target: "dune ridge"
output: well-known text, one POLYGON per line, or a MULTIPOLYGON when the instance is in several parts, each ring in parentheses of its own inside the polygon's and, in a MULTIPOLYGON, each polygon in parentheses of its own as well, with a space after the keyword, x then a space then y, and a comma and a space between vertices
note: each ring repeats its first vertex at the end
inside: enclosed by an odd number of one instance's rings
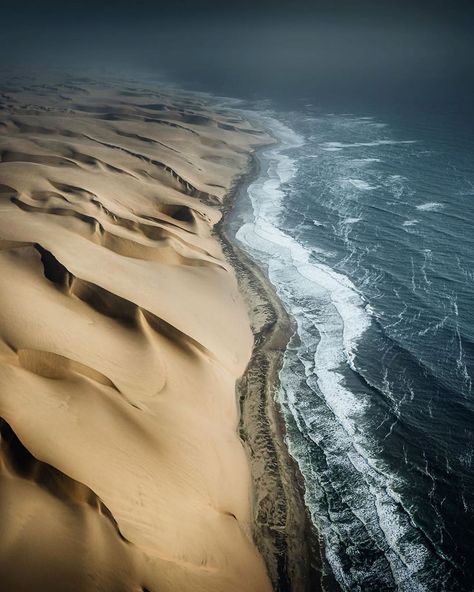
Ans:
POLYGON ((235 275, 212 228, 221 220, 223 201, 249 163, 250 152, 271 139, 235 114, 209 108, 204 99, 116 83, 84 80, 43 84, 13 80, 0 96, 0 387, 0 523, 0 580, 5 591, 87 591, 94 590, 152 592, 264 592, 272 589, 265 565, 252 539, 251 479, 248 460, 237 431, 239 415, 234 386, 250 360, 253 342, 246 306, 240 295, 235 275))

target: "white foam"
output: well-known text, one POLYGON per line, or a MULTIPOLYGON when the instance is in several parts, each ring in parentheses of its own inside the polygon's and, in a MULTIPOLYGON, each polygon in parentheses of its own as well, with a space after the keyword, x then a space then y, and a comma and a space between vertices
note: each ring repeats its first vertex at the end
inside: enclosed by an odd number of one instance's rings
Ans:
POLYGON ((346 148, 369 147, 375 147, 384 145, 388 145, 411 144, 416 143, 416 140, 396 140, 383 139, 374 141, 364 142, 347 143, 339 142, 324 142, 320 144, 321 149, 327 151, 339 151, 346 148))
POLYGON ((286 268, 289 264, 296 269, 299 275, 309 281, 305 286, 306 291, 319 293, 323 290, 327 291, 344 324, 343 342, 347 356, 351 355, 352 347, 357 339, 361 336, 370 323, 370 318, 365 310, 365 304, 350 279, 321 263, 310 262, 311 252, 277 227, 277 223, 284 195, 281 185, 289 181, 296 172, 296 162, 283 152, 302 145, 304 139, 279 122, 272 119, 269 123, 267 117, 267 124, 271 123, 273 132, 282 143, 268 152, 269 159, 268 178, 262 182, 257 181, 249 187, 249 193, 254 211, 254 221, 246 224, 239 229, 236 237, 252 250, 257 250, 264 255, 270 271, 276 272, 281 263, 286 268))
POLYGON ((379 158, 374 158, 369 157, 365 158, 361 158, 351 159, 350 162, 351 164, 360 165, 366 165, 368 164, 381 162, 383 161, 379 158))
POLYGON ((405 227, 408 227, 413 226, 419 223, 419 220, 417 219, 411 219, 413 220, 408 220, 404 221, 402 225, 405 227))
POLYGON ((426 202, 428 203, 421 204, 416 206, 416 209, 422 211, 439 211, 444 208, 443 204, 436 202, 426 202))
MULTIPOLYGON (((357 502, 352 504, 351 510, 365 526, 377 546, 384 551, 400 591, 409 592, 425 590, 411 577, 426 561, 426 547, 413 543, 404 545, 404 535, 410 527, 407 516, 398 511, 400 502, 388 485, 394 477, 386 475, 369 453, 368 435, 361 433, 359 422, 366 408, 365 400, 346 386, 342 370, 346 364, 353 368, 356 345, 372 323, 370 308, 349 278, 316 259, 314 253, 279 228, 278 224, 285 197, 284 183, 289 183, 297 171, 296 162, 288 154, 289 150, 301 145, 302 139, 280 124, 267 118, 267 124, 282 142, 266 152, 267 175, 254 182, 248 190, 254 212, 254 219, 240 228, 236 236, 255 257, 267 266, 268 274, 280 297, 295 318, 302 347, 296 354, 303 365, 308 385, 316 396, 322 398, 334 417, 326 427, 332 433, 325 438, 326 446, 330 436, 334 442, 332 450, 324 450, 329 462, 346 468, 357 480, 352 487, 357 502), (311 329, 315 326, 320 337, 317 346, 311 329), (318 383, 316 388, 311 386, 311 381, 318 383)), ((302 414, 297 404, 301 386, 293 373, 281 372, 282 390, 279 396, 291 412, 300 430, 316 442, 323 434, 311 429, 314 422, 323 432, 325 428, 308 407, 302 414)), ((337 579, 350 587, 354 582, 331 545, 340 542, 338 519, 328 521, 319 516, 324 522, 323 531, 327 541, 326 553, 337 579)), ((322 150, 337 151, 348 147, 412 142, 377 141, 368 143, 346 144, 331 142, 322 145, 322 150)), ((367 190, 373 188, 362 180, 350 178, 345 180, 358 189, 367 190)), ((355 224, 362 219, 357 217, 346 217, 342 224, 355 224)), ((317 492, 306 490, 313 500, 317 492)), ((313 220, 315 227, 322 224, 317 220, 313 220)))
POLYGON ((349 224, 349 225, 358 223, 358 222, 362 221, 362 218, 360 217, 348 217, 341 222, 344 224, 349 224))
POLYGON ((376 186, 371 185, 367 182, 361 179, 350 178, 346 178, 341 180, 341 185, 344 187, 351 186, 359 190, 363 191, 367 191, 371 190, 376 189, 376 186))

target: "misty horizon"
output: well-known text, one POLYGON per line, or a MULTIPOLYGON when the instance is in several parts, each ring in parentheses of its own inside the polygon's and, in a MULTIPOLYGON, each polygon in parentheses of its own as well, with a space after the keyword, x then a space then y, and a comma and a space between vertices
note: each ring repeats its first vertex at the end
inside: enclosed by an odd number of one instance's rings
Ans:
POLYGON ((318 102, 325 108, 346 108, 368 103, 393 104, 398 102, 424 108, 430 105, 469 105, 474 89, 474 51, 472 41, 472 10, 469 5, 448 9, 440 2, 429 9, 422 3, 373 8, 366 2, 355 7, 343 2, 338 8, 326 3, 297 3, 291 11, 281 2, 271 7, 266 2, 253 11, 248 3, 224 10, 216 3, 197 4, 182 2, 174 8, 137 2, 131 6, 119 1, 112 9, 108 6, 47 4, 42 7, 9 8, 5 16, 5 32, 0 43, 4 68, 40 73, 53 69, 64 70, 72 74, 91 69, 122 75, 157 75, 192 88, 240 98, 271 99, 285 103, 309 100, 318 102))

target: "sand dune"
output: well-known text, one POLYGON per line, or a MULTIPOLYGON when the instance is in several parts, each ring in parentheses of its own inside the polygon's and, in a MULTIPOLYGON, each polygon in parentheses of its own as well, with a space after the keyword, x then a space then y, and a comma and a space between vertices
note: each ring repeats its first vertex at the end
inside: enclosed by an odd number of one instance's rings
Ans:
POLYGON ((234 385, 249 361, 253 343, 246 308, 238 292, 235 276, 212 229, 221 217, 220 205, 235 181, 247 168, 250 150, 269 139, 233 114, 213 110, 200 99, 114 85, 56 84, 38 86, 17 84, 2 92, 0 134, 0 394, 1 463, 0 468, 0 581, 5 592, 47 591, 264 592, 271 589, 266 569, 251 537, 251 487, 248 460, 236 431, 239 418, 234 385))

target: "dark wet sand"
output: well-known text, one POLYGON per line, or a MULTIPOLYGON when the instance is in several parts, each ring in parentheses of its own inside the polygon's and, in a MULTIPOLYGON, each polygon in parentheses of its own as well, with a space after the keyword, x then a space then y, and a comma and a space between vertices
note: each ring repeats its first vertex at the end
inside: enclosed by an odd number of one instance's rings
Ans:
POLYGON ((322 571, 321 542, 304 503, 304 482, 296 462, 289 454, 285 441, 285 423, 274 395, 279 386, 279 375, 286 347, 294 332, 293 322, 287 313, 265 274, 238 245, 227 218, 237 198, 259 174, 259 164, 255 154, 250 158, 248 170, 230 192, 224 203, 224 217, 216 227, 227 257, 236 271, 240 290, 248 307, 255 344, 250 362, 238 385, 240 408, 240 433, 250 461, 254 489, 253 496, 254 539, 265 560, 276 592, 317 592, 323 589, 325 577, 322 571))

